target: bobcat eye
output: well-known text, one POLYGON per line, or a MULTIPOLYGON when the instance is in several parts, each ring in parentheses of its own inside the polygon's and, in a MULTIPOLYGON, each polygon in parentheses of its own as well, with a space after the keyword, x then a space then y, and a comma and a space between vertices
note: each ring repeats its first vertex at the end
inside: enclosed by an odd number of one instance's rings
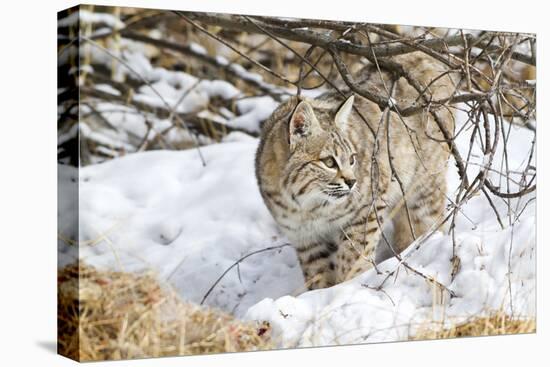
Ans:
POLYGON ((352 154, 350 157, 350 165, 354 165, 356 162, 356 154, 352 154))
POLYGON ((333 157, 329 157, 322 159, 322 162, 329 168, 334 168, 336 166, 336 162, 333 157))

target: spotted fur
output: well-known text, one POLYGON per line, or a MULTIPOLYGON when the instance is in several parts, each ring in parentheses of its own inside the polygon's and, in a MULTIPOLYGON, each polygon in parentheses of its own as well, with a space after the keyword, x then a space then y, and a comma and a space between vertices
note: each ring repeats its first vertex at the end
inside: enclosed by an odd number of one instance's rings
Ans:
MULTIPOLYGON (((256 174, 263 199, 282 230, 292 243, 297 252, 307 284, 311 289, 332 286, 368 269, 373 265, 376 246, 388 244, 381 238, 384 221, 392 220, 394 225, 393 250, 399 252, 408 246, 415 238, 425 233, 443 213, 445 205, 446 173, 449 149, 431 115, 427 113, 402 118, 392 111, 387 117, 377 105, 359 96, 352 96, 345 100, 336 92, 325 94, 315 99, 294 97, 279 106, 264 125, 256 159, 256 174), (405 200, 397 180, 392 175, 390 159, 405 189, 405 200), (404 202, 410 211, 407 215, 404 202)), ((395 57, 425 88, 428 98, 441 99, 453 93, 453 83, 449 76, 437 78, 445 69, 433 59, 418 53, 395 57)), ((381 94, 390 88, 390 76, 379 72, 372 65, 364 69, 363 85, 381 94)), ((396 84, 393 97, 399 104, 406 105, 414 101, 419 95, 401 78, 396 84)), ((449 132, 454 130, 453 116, 446 108, 439 108, 438 114, 449 132)))

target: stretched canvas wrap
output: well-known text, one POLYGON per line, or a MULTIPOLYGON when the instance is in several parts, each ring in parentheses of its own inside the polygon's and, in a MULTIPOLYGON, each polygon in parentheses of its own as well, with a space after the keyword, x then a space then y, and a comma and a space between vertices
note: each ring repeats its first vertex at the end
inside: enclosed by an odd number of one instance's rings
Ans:
POLYGON ((85 5, 58 13, 58 353, 78 361, 92 361, 250 351, 535 332, 536 240, 536 38, 534 34, 243 15, 85 5))

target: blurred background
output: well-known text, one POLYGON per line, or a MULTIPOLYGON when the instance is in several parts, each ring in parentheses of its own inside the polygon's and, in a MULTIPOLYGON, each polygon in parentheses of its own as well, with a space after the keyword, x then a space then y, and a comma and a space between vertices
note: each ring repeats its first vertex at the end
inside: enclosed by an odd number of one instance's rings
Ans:
MULTIPOLYGON (((428 43, 421 45, 454 64, 459 71, 466 73, 464 59, 470 66, 469 81, 461 80, 457 93, 471 91, 473 82, 475 89, 486 92, 494 88, 495 69, 506 55, 507 47, 514 43, 514 55, 507 60, 500 83, 509 85, 501 91, 506 98, 501 103, 503 114, 514 115, 513 122, 534 130, 534 101, 535 59, 528 60, 536 45, 534 36, 480 31, 291 19, 238 16, 217 17, 213 14, 175 12, 160 10, 83 5, 79 13, 70 11, 60 16, 59 31, 59 146, 60 162, 78 162, 74 149, 77 132, 76 122, 80 120, 80 164, 88 165, 135 152, 157 149, 179 150, 217 142, 233 131, 257 136, 262 123, 282 100, 299 93, 313 97, 338 85, 343 85, 341 75, 326 47, 316 47, 314 42, 306 42, 284 31, 315 31, 317 35, 363 47, 370 45, 378 49, 441 40, 437 48, 428 43), (80 99, 74 97, 78 86, 80 99)), ((354 76, 369 63, 368 57, 352 52, 339 54, 354 76)))

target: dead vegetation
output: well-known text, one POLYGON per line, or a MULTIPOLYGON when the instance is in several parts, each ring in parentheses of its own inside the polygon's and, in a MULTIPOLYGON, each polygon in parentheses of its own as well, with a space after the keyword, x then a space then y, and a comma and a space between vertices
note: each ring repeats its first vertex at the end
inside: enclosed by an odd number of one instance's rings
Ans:
POLYGON ((501 310, 493 312, 487 316, 475 317, 469 319, 465 321, 450 325, 446 325, 439 323, 435 323, 422 326, 416 332, 409 340, 440 339, 479 336, 489 336, 513 334, 519 334, 534 333, 536 330, 536 322, 534 318, 513 317, 501 310))
POLYGON ((60 354, 81 361, 113 360, 154 357, 262 350, 273 348, 269 335, 269 326, 242 322, 223 312, 184 302, 170 289, 161 285, 152 273, 138 275, 129 273, 110 271, 101 271, 81 263, 68 266, 58 272, 58 349, 60 354))

